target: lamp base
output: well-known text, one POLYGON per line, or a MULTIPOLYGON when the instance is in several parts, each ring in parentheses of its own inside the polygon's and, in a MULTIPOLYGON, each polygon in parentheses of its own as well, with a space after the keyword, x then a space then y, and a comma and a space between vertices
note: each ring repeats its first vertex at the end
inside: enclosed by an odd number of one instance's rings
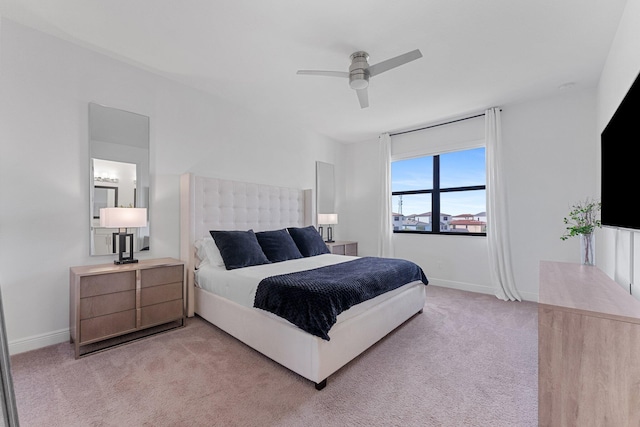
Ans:
POLYGON ((114 253, 116 249, 115 244, 117 236, 119 248, 118 255, 119 253, 118 259, 113 262, 117 265, 137 263, 139 261, 133 258, 133 233, 126 233, 126 229, 122 229, 117 233, 113 233, 114 245, 114 253), (129 242, 129 255, 125 256, 127 244, 127 239, 129 242))
POLYGON ((327 240, 324 242, 328 243, 332 243, 334 242, 333 237, 332 228, 330 225, 327 230, 327 240))
POLYGON ((127 264, 138 263, 138 260, 136 259, 125 259, 121 260, 114 260, 114 264, 118 265, 127 264))

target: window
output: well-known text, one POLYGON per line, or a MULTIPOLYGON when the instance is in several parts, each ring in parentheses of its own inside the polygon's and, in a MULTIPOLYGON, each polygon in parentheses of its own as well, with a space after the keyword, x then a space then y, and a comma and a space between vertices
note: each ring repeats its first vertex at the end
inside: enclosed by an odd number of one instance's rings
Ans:
POLYGON ((485 147, 476 148, 391 162, 393 226, 394 232, 478 235, 486 235, 486 174, 485 147))

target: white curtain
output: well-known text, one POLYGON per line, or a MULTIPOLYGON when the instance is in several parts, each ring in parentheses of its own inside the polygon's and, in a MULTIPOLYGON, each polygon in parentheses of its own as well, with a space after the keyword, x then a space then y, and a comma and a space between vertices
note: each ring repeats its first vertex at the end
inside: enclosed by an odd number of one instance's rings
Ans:
POLYGON ((392 211, 391 188, 391 139, 389 133, 379 135, 379 165, 378 169, 380 172, 379 193, 379 201, 378 206, 380 206, 379 223, 378 256, 383 257, 393 257, 393 244, 392 240, 393 232, 391 219, 392 211))
POLYGON ((503 175, 504 165, 502 153, 503 147, 501 129, 500 108, 492 108, 485 111, 485 133, 487 164, 487 238, 491 278, 495 288, 495 295, 502 300, 522 300, 516 288, 512 270, 509 234, 509 224, 506 203, 506 189, 505 180, 503 175))

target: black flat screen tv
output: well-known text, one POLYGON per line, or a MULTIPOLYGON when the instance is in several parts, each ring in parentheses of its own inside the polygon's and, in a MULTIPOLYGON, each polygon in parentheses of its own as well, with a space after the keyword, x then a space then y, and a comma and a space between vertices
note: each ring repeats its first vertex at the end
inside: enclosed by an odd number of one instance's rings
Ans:
POLYGON ((640 193, 637 185, 640 181, 640 75, 638 75, 601 135, 601 220, 603 226, 631 229, 640 229, 640 213, 636 206, 640 193))

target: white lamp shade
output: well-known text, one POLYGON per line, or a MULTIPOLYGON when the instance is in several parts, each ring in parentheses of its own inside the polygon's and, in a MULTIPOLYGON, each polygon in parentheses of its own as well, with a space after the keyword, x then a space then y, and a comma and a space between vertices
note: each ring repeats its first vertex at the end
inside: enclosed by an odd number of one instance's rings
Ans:
POLYGON ((329 225, 338 224, 338 215, 334 213, 330 213, 332 214, 318 214, 318 224, 324 224, 329 225))
POLYGON ((144 227, 147 225, 147 208, 100 208, 100 226, 108 228, 121 228, 144 227))

